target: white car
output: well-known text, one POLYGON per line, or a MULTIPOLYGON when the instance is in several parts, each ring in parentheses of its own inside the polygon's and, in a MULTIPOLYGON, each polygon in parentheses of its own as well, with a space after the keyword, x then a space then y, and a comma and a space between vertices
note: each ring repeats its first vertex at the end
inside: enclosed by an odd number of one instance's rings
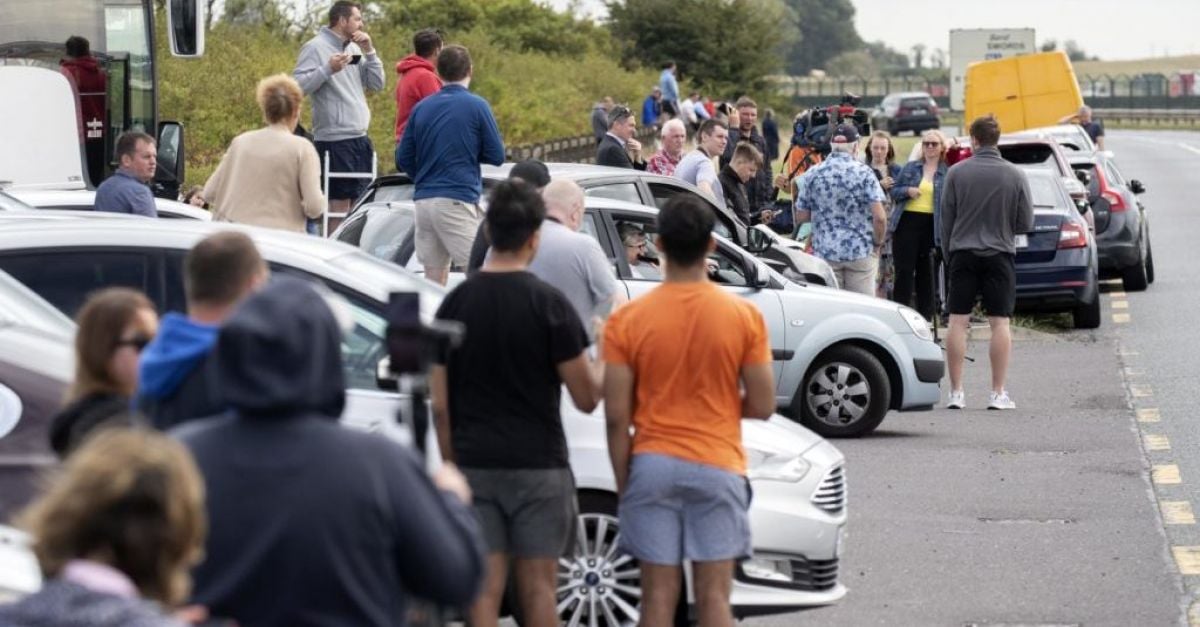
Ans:
MULTIPOLYGON (((95 191, 87 190, 49 190, 17 189, 4 189, 8 195, 34 208, 41 209, 84 211, 94 210, 95 200, 95 191)), ((159 218, 174 219, 184 219, 208 221, 212 219, 210 211, 184 203, 162 198, 155 198, 155 203, 159 218)))
MULTIPOLYGON (((392 419, 407 397, 385 390, 376 379, 377 366, 386 353, 384 309, 391 291, 420 291, 423 317, 430 319, 445 290, 347 245, 286 232, 193 221, 42 219, 32 213, 0 215, 0 267, 65 313, 73 313, 90 290, 119 284, 143 290, 162 310, 183 310, 182 260, 187 251, 204 236, 223 229, 240 229, 252 236, 273 271, 322 282, 346 299, 354 312, 355 326, 342 343, 349 395, 343 423, 400 437, 408 433, 392 419)), ((755 554, 739 565, 732 600, 737 616, 785 612, 834 603, 847 594, 837 575, 847 514, 843 454, 819 436, 778 415, 768 421, 744 420, 743 435, 754 494, 750 513, 755 554)), ((573 559, 560 561, 560 609, 563 622, 618 625, 636 621, 640 592, 637 567, 631 558, 611 551, 619 529, 614 484, 607 452, 603 411, 583 415, 564 400, 563 421, 579 493, 581 533, 573 559)), ((695 601, 689 584, 686 602, 695 601)), ((0 354, 8 353, 0 335, 0 354)), ((71 374, 64 364, 63 384, 71 374)), ((0 579, 8 570, 0 563, 0 579)))

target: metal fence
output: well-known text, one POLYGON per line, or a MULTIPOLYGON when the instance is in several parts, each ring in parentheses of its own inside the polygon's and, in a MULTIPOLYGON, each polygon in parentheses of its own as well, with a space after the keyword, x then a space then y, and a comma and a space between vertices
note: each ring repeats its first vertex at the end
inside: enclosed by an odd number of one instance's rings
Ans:
MULTIPOLYGON (((1169 73, 1154 73, 1099 75, 1081 75, 1077 77, 1082 95, 1086 103, 1096 108, 1127 109, 1187 109, 1200 108, 1200 70, 1169 73)), ((779 92, 789 97, 796 106, 802 108, 835 103, 842 94, 849 92, 862 97, 862 107, 875 107, 887 94, 910 91, 929 93, 942 108, 948 106, 950 90, 948 82, 933 80, 918 76, 880 77, 777 77, 773 79, 779 92)))
MULTIPOLYGON (((569 163, 595 163, 597 151, 597 141, 593 135, 585 135, 551 140, 543 142, 515 145, 506 147, 506 161, 516 162, 528 159, 537 159, 544 162, 569 163)), ((649 158, 655 139, 657 129, 640 127, 635 136, 643 145, 644 156, 649 158)))

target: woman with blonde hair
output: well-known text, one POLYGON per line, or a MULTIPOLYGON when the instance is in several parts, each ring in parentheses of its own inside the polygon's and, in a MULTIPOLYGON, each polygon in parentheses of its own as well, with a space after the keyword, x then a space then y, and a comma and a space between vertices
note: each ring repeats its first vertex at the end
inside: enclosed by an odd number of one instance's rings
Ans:
POLYGON ((68 392, 67 405, 51 420, 50 431, 51 448, 62 458, 73 450, 96 428, 113 425, 130 425, 139 422, 132 410, 132 399, 137 388, 140 353, 157 333, 158 319, 152 303, 140 292, 127 288, 107 288, 90 295, 76 316, 77 327, 75 341, 75 376, 68 392))
POLYGON ((892 300, 901 304, 910 305, 915 293, 916 310, 929 321, 935 314, 935 282, 932 256, 934 248, 940 244, 940 199, 947 168, 946 160, 947 142, 941 131, 927 130, 921 137, 921 158, 910 162, 904 166, 891 190, 891 197, 897 203, 889 225, 895 270, 895 281, 892 300))
POLYGON ((235 137, 217 169, 205 184, 204 195, 216 220, 269 227, 305 233, 307 219, 319 218, 325 208, 325 198, 321 191, 321 169, 316 150, 311 142, 293 133, 300 116, 303 94, 297 82, 289 75, 279 74, 262 79, 257 86, 257 100, 267 126, 235 137))
MULTIPOLYGON (((901 166, 895 163, 895 149, 889 133, 881 131, 874 131, 868 141, 864 161, 874 172, 887 198, 884 207, 889 220, 895 211, 895 204, 890 194, 901 171, 901 166)), ((893 291, 895 273, 891 238, 889 234, 885 239, 884 245, 880 252, 880 266, 877 279, 876 296, 881 298, 890 299, 893 291)))
POLYGON ((18 524, 32 536, 32 548, 45 579, 42 589, 12 605, 0 606, 0 624, 13 626, 62 625, 161 627, 182 625, 168 614, 190 595, 190 568, 200 560, 207 528, 203 482, 191 455, 180 443, 151 430, 111 429, 92 437, 66 463, 38 500, 18 517, 18 524))

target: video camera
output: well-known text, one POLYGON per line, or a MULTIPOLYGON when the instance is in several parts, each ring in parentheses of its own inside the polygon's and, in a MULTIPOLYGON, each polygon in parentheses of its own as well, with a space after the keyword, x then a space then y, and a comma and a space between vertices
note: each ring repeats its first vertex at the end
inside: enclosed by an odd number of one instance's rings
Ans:
POLYGON ((831 142, 835 128, 840 124, 850 123, 854 125, 862 138, 867 136, 871 133, 869 112, 858 107, 861 97, 846 92, 842 97, 839 104, 821 108, 812 108, 795 121, 793 130, 792 143, 796 147, 817 152, 824 156, 831 152, 831 142))

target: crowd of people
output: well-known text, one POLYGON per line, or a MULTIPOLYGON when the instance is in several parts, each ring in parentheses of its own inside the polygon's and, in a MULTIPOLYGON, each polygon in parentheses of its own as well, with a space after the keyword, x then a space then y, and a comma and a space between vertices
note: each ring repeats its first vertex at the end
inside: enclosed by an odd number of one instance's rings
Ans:
MULTIPOLYGON (((621 225, 619 235, 634 274, 662 281, 655 290, 628 304, 599 242, 583 232, 584 192, 535 161, 519 162, 491 191, 483 212, 480 165, 504 163, 505 147, 488 102, 469 90, 474 69, 469 50, 425 29, 413 37, 413 53, 398 62, 395 164, 413 180, 416 254, 428 280, 445 284, 453 267, 469 273, 442 301, 436 316, 469 328, 461 347, 439 357, 429 379, 441 467, 430 476, 414 452, 384 437, 337 427, 345 401, 340 346, 348 315, 339 300, 300 279, 273 278, 249 236, 221 231, 196 244, 184 262, 187 311, 158 315, 144 295, 122 288, 93 293, 78 315, 75 380, 49 437, 65 464, 55 483, 21 517, 48 582, 39 593, 0 609, 0 622, 22 625, 61 616, 93 624, 166 624, 212 620, 254 625, 406 623, 409 596, 461 608, 471 625, 497 625, 507 587, 513 586, 524 625, 557 625, 556 570, 575 543, 577 506, 560 411, 561 390, 584 413, 604 402, 609 452, 620 504, 621 548, 641 562, 642 625, 669 624, 681 593, 681 567, 689 561, 700 624, 730 625, 729 596, 737 560, 749 555, 749 487, 740 433, 742 418, 768 418, 775 410, 772 359, 762 313, 709 281, 715 215, 701 198, 684 195, 668 200, 658 213, 653 243, 638 225, 621 225), (662 258, 646 258, 649 243, 662 258)), ((994 150, 1000 130, 994 118, 977 119, 970 128, 975 158, 949 169, 946 140, 937 130, 922 134, 920 158, 901 166, 887 133, 863 138, 852 123, 835 126, 829 156, 771 176, 780 141, 774 115, 747 97, 716 105, 694 92, 681 100, 674 63, 667 63, 641 110, 642 124, 658 126, 660 148, 648 156, 636 138, 637 114, 605 98, 593 110, 597 163, 680 178, 748 225, 771 224, 781 212, 777 191, 792 191, 791 218, 811 225, 811 251, 831 265, 842 289, 913 304, 926 319, 937 316, 935 250, 944 251, 948 270, 950 407, 963 407, 962 364, 968 318, 980 295, 993 326, 993 409, 1014 407, 1004 387, 1008 358, 1007 322, 1015 299, 1013 235, 1032 228, 1028 189, 1020 173, 994 150)), ((344 178, 320 188, 321 160, 343 173, 372 169, 365 91, 384 87, 382 65, 356 3, 338 0, 319 34, 305 44, 293 74, 265 78, 256 92, 266 127, 238 135, 206 185, 188 190, 186 201, 211 208, 216 219, 304 232, 323 211, 355 198, 364 179, 344 178), (305 97, 313 100, 313 143, 295 132, 305 97)), ((152 215, 153 137, 128 132, 116 144, 121 170, 97 192, 97 208, 152 215)))

